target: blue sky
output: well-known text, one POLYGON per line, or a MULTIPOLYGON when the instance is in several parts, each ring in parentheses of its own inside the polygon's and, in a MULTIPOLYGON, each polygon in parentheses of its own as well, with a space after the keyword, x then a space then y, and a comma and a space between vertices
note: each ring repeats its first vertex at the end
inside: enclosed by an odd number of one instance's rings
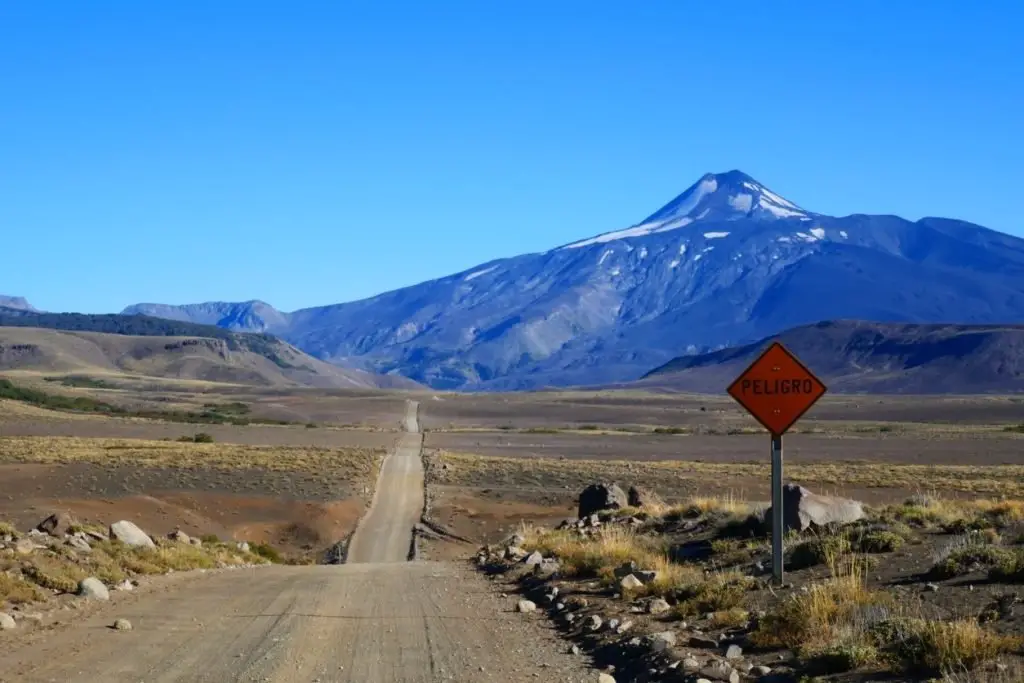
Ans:
POLYGON ((638 222, 709 171, 743 170, 777 192, 811 210, 838 215, 855 212, 953 216, 1023 235, 1024 63, 1018 41, 1024 6, 1010 2, 676 2, 289 2, 181 2, 3 3, 0 7, 0 241, 8 256, 0 273, 0 294, 23 295, 45 310, 116 311, 131 303, 263 299, 283 310, 355 299, 458 271, 497 257, 540 250, 638 222))

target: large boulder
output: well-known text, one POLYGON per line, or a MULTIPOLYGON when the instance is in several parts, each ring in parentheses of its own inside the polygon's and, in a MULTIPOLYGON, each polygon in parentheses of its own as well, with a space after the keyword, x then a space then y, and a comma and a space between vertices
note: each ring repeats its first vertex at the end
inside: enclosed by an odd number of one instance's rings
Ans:
MULTIPOLYGON (((830 525, 851 523, 862 519, 865 515, 862 504, 858 501, 834 496, 815 494, 803 487, 789 482, 783 488, 783 523, 785 531, 804 531, 811 527, 822 527, 830 525)), ((768 508, 765 515, 765 523, 771 525, 772 509, 768 508)))
POLYGON ((628 498, 625 492, 615 483, 596 483, 587 487, 580 493, 578 501, 578 517, 582 519, 604 510, 620 509, 628 505, 628 498))
POLYGON ((123 520, 110 525, 110 535, 112 539, 116 539, 127 545, 135 547, 155 547, 155 544, 151 537, 130 521, 123 520))

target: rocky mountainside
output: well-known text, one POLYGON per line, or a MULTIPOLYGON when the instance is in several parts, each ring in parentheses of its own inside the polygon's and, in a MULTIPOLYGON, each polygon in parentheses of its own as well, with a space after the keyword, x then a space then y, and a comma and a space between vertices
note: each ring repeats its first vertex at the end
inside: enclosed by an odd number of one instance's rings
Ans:
POLYGON ((136 305, 130 311, 194 321, 210 321, 233 330, 259 324, 321 360, 383 372, 397 372, 437 388, 514 389, 617 382, 634 379, 680 355, 745 343, 800 325, 833 319, 967 324, 1024 322, 1024 240, 958 220, 927 218, 913 222, 894 216, 855 215, 836 217, 813 212, 783 198, 740 171, 707 175, 639 224, 541 252, 488 262, 466 271, 360 301, 281 313, 260 302, 172 307, 136 305))
POLYGON ((1024 392, 1024 325, 963 325, 876 323, 860 321, 833 321, 798 327, 752 344, 674 359, 631 385, 636 388, 704 393, 721 393, 756 357, 773 340, 781 341, 827 384, 831 392, 898 393, 914 394, 947 393, 975 394, 1024 392))

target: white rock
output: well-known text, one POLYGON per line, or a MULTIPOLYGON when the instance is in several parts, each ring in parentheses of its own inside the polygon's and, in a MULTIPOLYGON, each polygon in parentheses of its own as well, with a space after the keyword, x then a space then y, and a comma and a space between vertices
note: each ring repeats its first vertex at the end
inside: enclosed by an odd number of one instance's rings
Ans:
POLYGON ((536 611, 536 604, 529 600, 520 600, 517 604, 517 611, 521 613, 531 613, 536 611))
POLYGON ((88 599, 101 600, 109 600, 109 592, 106 586, 98 579, 94 577, 90 577, 80 581, 78 594, 88 599))
POLYGON ((130 521, 123 520, 110 525, 110 537, 118 540, 127 545, 135 547, 156 547, 151 537, 130 521))
POLYGON ((114 622, 113 629, 120 631, 129 631, 133 628, 131 623, 127 619, 119 618, 114 622))
POLYGON ((643 586, 643 582, 632 573, 627 575, 620 580, 620 587, 624 590, 634 590, 643 586))
POLYGON ((16 622, 12 616, 4 612, 0 612, 0 630, 10 630, 16 628, 16 622))
POLYGON ((616 683, 615 679, 611 675, 604 673, 598 673, 597 683, 616 683))
POLYGON ((657 652, 661 652, 676 644, 676 636, 674 632, 670 631, 661 632, 652 634, 649 637, 652 649, 657 652))

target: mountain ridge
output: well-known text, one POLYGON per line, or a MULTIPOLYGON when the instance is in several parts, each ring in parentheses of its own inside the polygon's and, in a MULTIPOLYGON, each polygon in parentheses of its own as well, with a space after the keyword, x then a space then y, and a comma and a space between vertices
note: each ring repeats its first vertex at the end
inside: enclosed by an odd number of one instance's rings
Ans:
MULTIPOLYGON (((229 329, 258 324, 321 360, 387 373, 397 372, 438 389, 505 390, 629 381, 683 353, 698 353, 751 341, 803 324, 832 319, 965 323, 1024 322, 1024 240, 955 219, 925 218, 912 222, 896 216, 858 214, 836 217, 807 210, 739 171, 705 175, 638 224, 534 253, 493 260, 461 272, 353 302, 281 312, 263 303, 209 303, 173 308, 174 316, 203 317, 229 329)), ((156 309, 139 304, 124 310, 151 314, 156 309)))
POLYGON ((772 342, 781 342, 791 351, 835 393, 972 394, 1024 392, 1024 324, 984 325, 882 323, 853 320, 833 320, 797 327, 752 343, 707 353, 676 358, 648 373, 638 381, 619 386, 680 392, 719 393, 737 376, 772 342))

